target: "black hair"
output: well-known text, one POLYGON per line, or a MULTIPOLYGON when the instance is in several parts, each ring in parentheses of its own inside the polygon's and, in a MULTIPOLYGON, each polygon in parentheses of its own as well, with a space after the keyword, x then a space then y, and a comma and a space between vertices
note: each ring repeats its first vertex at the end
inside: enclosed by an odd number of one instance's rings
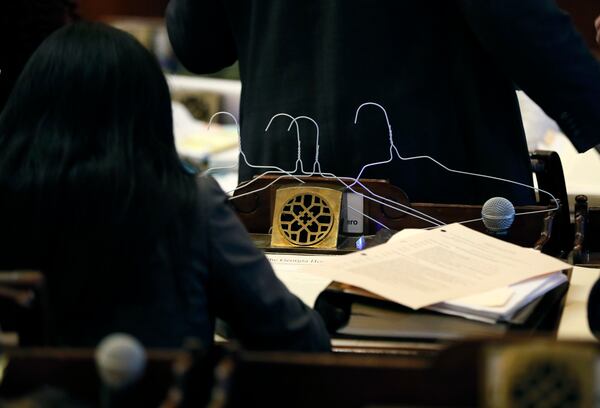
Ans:
POLYGON ((139 293, 122 293, 122 296, 144 296, 144 282, 154 278, 146 274, 149 262, 160 263, 162 273, 177 274, 182 251, 186 244, 189 218, 196 201, 195 177, 183 167, 175 149, 169 91, 164 77, 154 57, 129 34, 99 23, 74 23, 58 30, 42 43, 26 65, 0 117, 0 228, 3 234, 0 257, 8 266, 37 268, 59 277, 61 288, 53 288, 66 296, 77 296, 79 301, 88 294, 109 290, 115 297, 114 286, 139 287, 139 293))

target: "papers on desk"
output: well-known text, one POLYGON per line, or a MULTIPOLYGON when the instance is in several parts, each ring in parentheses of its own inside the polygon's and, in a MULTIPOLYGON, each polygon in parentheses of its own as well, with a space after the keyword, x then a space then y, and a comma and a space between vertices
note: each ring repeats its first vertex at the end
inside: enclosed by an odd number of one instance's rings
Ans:
POLYGON ((561 278, 552 273, 572 268, 567 264, 549 256, 496 239, 458 224, 452 224, 439 229, 401 232, 386 244, 353 254, 329 258, 316 267, 306 269, 312 274, 361 288, 387 299, 413 309, 417 309, 446 302, 444 306, 454 312, 481 312, 480 317, 491 319, 508 314, 542 291, 558 285, 561 278), (496 303, 473 306, 473 299, 465 301, 465 297, 483 293, 505 287, 502 294, 492 293, 487 295, 505 299, 510 290, 510 295, 503 305, 496 303), (510 285, 544 275, 539 280, 508 288, 510 285))
MULTIPOLYGON (((567 264, 529 249, 506 243, 459 225, 450 225, 441 230, 405 230, 395 235, 387 244, 350 255, 336 256, 319 256, 288 254, 266 254, 280 280, 307 305, 314 307, 316 298, 333 280, 353 286, 348 293, 386 299, 415 309, 423 307, 439 312, 488 323, 511 320, 515 313, 534 300, 565 282, 567 278, 560 271, 571 267, 567 264), (454 296, 458 292, 465 296, 454 296)), ((367 320, 372 322, 372 316, 367 320)))
POLYGON ((511 321, 515 314, 528 304, 551 290, 564 283, 568 280, 565 274, 561 272, 557 272, 533 278, 509 286, 454 300, 427 307, 434 311, 489 323, 495 323, 499 321, 511 321))
POLYGON ((439 315, 431 313, 415 313, 411 311, 399 309, 388 309, 357 302, 352 304, 348 323, 337 331, 338 335, 365 338, 410 339, 453 340, 468 337, 475 337, 479 338, 494 337, 505 334, 507 330, 506 325, 493 325, 465 319, 439 315))
POLYGON ((310 307, 314 307, 317 297, 331 284, 331 279, 326 278, 316 275, 307 273, 303 271, 307 266, 320 264, 326 260, 330 256, 322 256, 300 255, 276 253, 267 253, 266 256, 274 270, 276 275, 288 288, 288 289, 310 307))

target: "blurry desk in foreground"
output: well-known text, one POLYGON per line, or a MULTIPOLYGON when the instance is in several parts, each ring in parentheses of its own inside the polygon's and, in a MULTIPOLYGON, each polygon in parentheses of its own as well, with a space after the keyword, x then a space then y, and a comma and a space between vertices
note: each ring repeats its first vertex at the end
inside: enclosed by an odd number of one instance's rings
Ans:
POLYGON ((237 360, 230 402, 232 406, 250 406, 303 407, 321 406, 361 408, 368 407, 503 407, 597 407, 596 388, 598 377, 596 369, 599 352, 598 345, 593 343, 559 343, 537 339, 525 341, 478 341, 468 342, 446 349, 433 359, 421 359, 402 357, 355 355, 306 355, 283 353, 246 353, 237 360))
POLYGON ((246 407, 347 407, 351 408, 416 406, 423 407, 519 407, 523 406, 550 407, 566 406, 591 407, 595 394, 593 384, 598 382, 598 372, 594 371, 600 351, 596 343, 558 343, 535 339, 524 341, 473 341, 455 345, 430 358, 337 354, 316 354, 285 352, 256 352, 216 348, 214 358, 191 360, 192 365, 182 371, 181 365, 189 357, 183 351, 147 350, 148 361, 142 379, 119 396, 120 405, 106 405, 107 388, 103 388, 96 370, 93 350, 53 349, 8 349, 3 356, 6 362, 0 387, 0 405, 7 398, 16 398, 47 387, 63 393, 79 404, 71 406, 150 406, 173 407, 177 406, 246 407), (198 403, 211 396, 209 405, 198 403), (187 404, 176 404, 182 396, 187 404))
MULTIPOLYGON (((8 348, 3 350, 0 368, 0 406, 43 406, 78 407, 107 406, 105 400, 102 406, 100 399, 102 388, 95 361, 95 350, 90 349, 44 348, 8 348), (4 405, 4 399, 30 397, 33 391, 44 392, 49 395, 59 392, 66 393, 59 404, 53 405, 49 402, 36 404, 30 399, 29 403, 21 402, 22 405, 4 405)), ((176 350, 148 350, 144 377, 132 390, 131 396, 133 403, 126 404, 124 400, 122 406, 157 406, 164 400, 173 378, 172 366, 174 362, 182 353, 176 350)))

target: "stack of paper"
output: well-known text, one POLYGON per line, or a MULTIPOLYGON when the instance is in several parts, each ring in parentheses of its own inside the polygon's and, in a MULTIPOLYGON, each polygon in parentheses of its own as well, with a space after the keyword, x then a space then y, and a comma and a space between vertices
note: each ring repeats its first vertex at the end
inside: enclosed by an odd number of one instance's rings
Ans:
POLYGON ((493 323, 501 321, 511 321, 517 312, 534 300, 545 294, 568 280, 565 274, 561 272, 556 272, 551 274, 529 279, 509 286, 454 300, 440 303, 427 308, 434 311, 489 323, 493 323))
POLYGON ((429 307, 442 312, 489 322, 508 319, 523 306, 564 282, 566 278, 560 272, 572 267, 559 260, 532 250, 502 241, 458 224, 452 224, 437 229, 400 232, 387 243, 361 252, 329 258, 316 267, 306 268, 307 272, 363 289, 386 299, 414 309, 429 307))
POLYGON ((479 338, 494 337, 505 334, 507 330, 507 326, 489 324, 457 317, 443 316, 431 313, 416 313, 398 308, 385 308, 356 302, 351 305, 351 314, 346 325, 337 330, 337 334, 347 336, 365 338, 412 339, 451 340, 469 337, 475 337, 479 338))
POLYGON ((333 281, 344 283, 336 288, 355 295, 387 300, 415 309, 425 308, 434 311, 488 323, 512 320, 516 313, 533 301, 567 281, 563 271, 572 267, 568 264, 532 250, 501 241, 460 225, 450 225, 438 230, 404 230, 397 234, 386 244, 357 253, 340 256, 322 256, 279 254, 267 255, 279 278, 308 305, 312 307, 318 295, 333 281))

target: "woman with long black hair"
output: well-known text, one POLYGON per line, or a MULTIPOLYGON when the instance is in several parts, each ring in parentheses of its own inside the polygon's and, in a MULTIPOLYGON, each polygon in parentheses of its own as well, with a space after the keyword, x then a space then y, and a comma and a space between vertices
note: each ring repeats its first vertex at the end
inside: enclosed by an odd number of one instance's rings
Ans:
POLYGON ((255 248, 240 222, 226 203, 226 196, 211 177, 198 177, 181 164, 174 145, 169 90, 156 60, 130 35, 101 24, 75 23, 52 34, 31 57, 18 81, 0 119, 0 268, 35 268, 44 271, 48 281, 49 303, 57 345, 94 345, 108 333, 118 331, 132 333, 148 346, 178 347, 186 337, 195 337, 211 345, 216 315, 229 322, 236 336, 249 348, 328 350, 330 341, 320 317, 289 292, 275 276, 263 254, 255 248))

